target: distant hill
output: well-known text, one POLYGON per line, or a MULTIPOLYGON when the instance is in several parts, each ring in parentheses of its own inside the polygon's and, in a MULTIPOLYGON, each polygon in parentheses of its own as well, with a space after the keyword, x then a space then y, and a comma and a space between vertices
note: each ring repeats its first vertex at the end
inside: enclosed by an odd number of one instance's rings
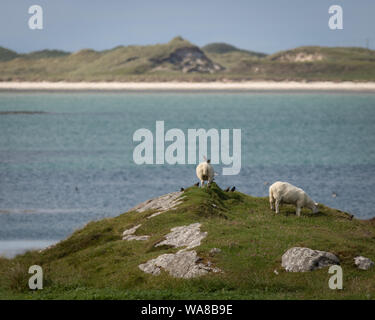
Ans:
POLYGON ((273 61, 294 62, 315 62, 319 61, 334 62, 342 61, 349 62, 357 61, 358 62, 375 62, 375 51, 363 48, 351 47, 332 47, 332 48, 313 46, 307 47, 300 47, 292 50, 282 51, 269 56, 267 58, 273 61))
POLYGON ((17 53, 11 50, 7 49, 3 47, 0 47, 0 61, 8 61, 13 59, 17 57, 18 55, 17 53))
POLYGON ((176 37, 168 43, 142 46, 118 46, 112 49, 101 51, 86 49, 71 53, 59 50, 45 50, 22 54, 0 47, 0 81, 231 81, 254 80, 337 81, 351 80, 356 81, 375 81, 375 51, 362 48, 299 47, 291 50, 283 51, 271 55, 240 49, 225 43, 211 43, 201 48, 180 37, 176 37))
POLYGON ((23 57, 25 57, 33 59, 53 58, 70 55, 70 52, 67 52, 59 50, 42 50, 40 51, 36 51, 23 55, 23 57))
POLYGON ((240 49, 236 47, 226 43, 211 43, 202 47, 202 49, 205 53, 218 54, 225 54, 231 52, 240 52, 245 53, 251 56, 262 57, 268 56, 267 55, 267 54, 240 49))

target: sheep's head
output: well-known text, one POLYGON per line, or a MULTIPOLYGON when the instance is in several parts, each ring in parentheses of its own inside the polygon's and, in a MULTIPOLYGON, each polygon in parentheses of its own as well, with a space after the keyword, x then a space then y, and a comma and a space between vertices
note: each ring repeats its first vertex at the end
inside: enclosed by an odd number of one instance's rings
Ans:
POLYGON ((319 204, 316 202, 315 202, 312 208, 312 211, 314 214, 319 212, 319 206, 318 208, 319 204))

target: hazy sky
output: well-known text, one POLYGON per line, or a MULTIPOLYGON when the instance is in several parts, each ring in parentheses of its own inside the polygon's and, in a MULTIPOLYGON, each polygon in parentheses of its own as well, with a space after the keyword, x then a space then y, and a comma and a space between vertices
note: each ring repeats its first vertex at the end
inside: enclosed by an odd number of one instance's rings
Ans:
POLYGON ((98 50, 108 49, 120 45, 165 43, 178 34, 199 46, 212 42, 226 42, 241 48, 269 53, 304 45, 343 46, 366 46, 366 38, 369 39, 370 48, 375 49, 375 0, 218 0, 131 0, 1 0, 0 15, 0 45, 21 52, 28 52, 47 48, 74 51, 84 48, 92 48, 98 50), (334 4, 342 5, 344 13, 344 30, 331 31, 328 27, 328 7, 334 4), (42 6, 44 13, 44 30, 30 30, 28 26, 28 8, 35 4, 42 6))

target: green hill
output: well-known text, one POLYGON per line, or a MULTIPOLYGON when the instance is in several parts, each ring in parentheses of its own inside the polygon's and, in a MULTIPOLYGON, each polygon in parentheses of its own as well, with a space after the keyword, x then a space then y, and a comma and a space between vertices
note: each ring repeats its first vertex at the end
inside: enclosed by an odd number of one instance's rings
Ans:
POLYGON ((247 54, 250 56, 261 57, 263 57, 267 56, 266 54, 257 52, 250 51, 238 48, 229 44, 223 43, 211 43, 202 47, 202 49, 205 53, 214 54, 225 54, 231 52, 239 52, 247 54))
POLYGON ((210 188, 190 187, 184 191, 177 206, 157 215, 160 208, 147 209, 151 202, 143 204, 143 211, 136 208, 117 217, 91 222, 55 246, 40 252, 32 251, 12 259, 0 259, 0 297, 15 299, 208 299, 375 299, 375 268, 365 271, 357 269, 353 262, 354 256, 361 255, 375 259, 375 225, 370 221, 352 219, 346 213, 320 205, 320 212, 316 215, 304 209, 301 217, 294 216, 295 208, 291 206, 283 206, 279 216, 269 209, 268 199, 254 197, 238 192, 224 192, 215 184, 210 188), (187 279, 172 276, 162 268, 158 276, 142 271, 139 266, 166 253, 171 256, 181 249, 162 243, 173 228, 190 225, 200 222, 201 243, 193 247, 200 259, 196 261, 207 269, 218 268, 221 272, 209 272, 198 277, 187 279), (286 272, 281 266, 281 257, 286 250, 294 246, 306 247, 331 252, 339 257, 344 276, 344 290, 332 290, 328 288, 329 275, 327 268, 303 273, 286 272), (44 271, 44 289, 36 292, 28 290, 28 267, 35 264, 42 266, 44 271), (122 240, 123 232, 134 227, 133 235, 146 237, 142 240, 122 240))
POLYGON ((23 57, 33 59, 55 58, 58 57, 66 56, 70 54, 69 52, 58 50, 43 50, 39 51, 36 51, 26 54, 23 55, 23 57))
POLYGON ((142 46, 119 46, 109 50, 99 51, 85 49, 72 53, 56 50, 45 50, 24 54, 20 54, 4 48, 0 48, 0 81, 215 81, 270 80, 281 81, 285 80, 328 81, 375 81, 375 51, 361 48, 302 47, 291 50, 279 52, 271 55, 240 49, 225 43, 211 43, 201 48, 180 37, 176 37, 166 44, 161 44, 142 46))
POLYGON ((0 62, 4 61, 8 61, 16 58, 18 55, 17 53, 11 50, 7 49, 3 47, 0 47, 0 62))

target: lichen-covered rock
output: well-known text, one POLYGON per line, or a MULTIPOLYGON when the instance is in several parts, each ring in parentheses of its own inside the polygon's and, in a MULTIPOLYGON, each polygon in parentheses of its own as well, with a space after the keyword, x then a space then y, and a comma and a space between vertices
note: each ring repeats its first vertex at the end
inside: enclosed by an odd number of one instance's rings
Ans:
POLYGON ((175 207, 183 201, 180 200, 184 197, 179 198, 183 192, 183 191, 179 192, 174 192, 155 198, 151 199, 139 204, 128 211, 132 211, 143 212, 147 210, 156 210, 158 211, 151 215, 147 218, 151 218, 156 216, 166 211, 173 209, 175 209, 175 207))
POLYGON ((302 272, 311 271, 322 268, 327 266, 336 265, 340 264, 339 258, 331 253, 317 250, 313 250, 309 248, 297 247, 293 247, 285 252, 282 257, 282 266, 286 271, 293 272, 302 272))
POLYGON ((355 265, 359 268, 358 269, 364 270, 368 270, 374 266, 374 262, 368 258, 362 256, 358 256, 354 258, 355 265))
POLYGON ((143 264, 139 265, 139 268, 146 273, 154 275, 159 275, 162 269, 168 272, 171 276, 179 278, 191 278, 204 275, 210 272, 220 272, 220 269, 211 267, 210 264, 205 264, 199 261, 201 260, 197 255, 196 251, 193 250, 189 251, 185 251, 181 250, 174 254, 164 254, 143 264))
POLYGON ((137 231, 136 230, 142 225, 140 224, 138 225, 137 225, 132 228, 128 229, 123 232, 123 235, 122 240, 128 240, 126 241, 135 240, 139 240, 141 241, 148 240, 150 236, 149 235, 145 235, 137 236, 133 234, 137 231))
POLYGON ((201 223, 194 223, 187 226, 181 226, 172 228, 170 233, 166 235, 164 240, 155 245, 156 247, 159 246, 166 245, 174 247, 186 247, 186 249, 190 249, 200 245, 201 244, 201 240, 207 236, 207 232, 200 232, 201 223))

